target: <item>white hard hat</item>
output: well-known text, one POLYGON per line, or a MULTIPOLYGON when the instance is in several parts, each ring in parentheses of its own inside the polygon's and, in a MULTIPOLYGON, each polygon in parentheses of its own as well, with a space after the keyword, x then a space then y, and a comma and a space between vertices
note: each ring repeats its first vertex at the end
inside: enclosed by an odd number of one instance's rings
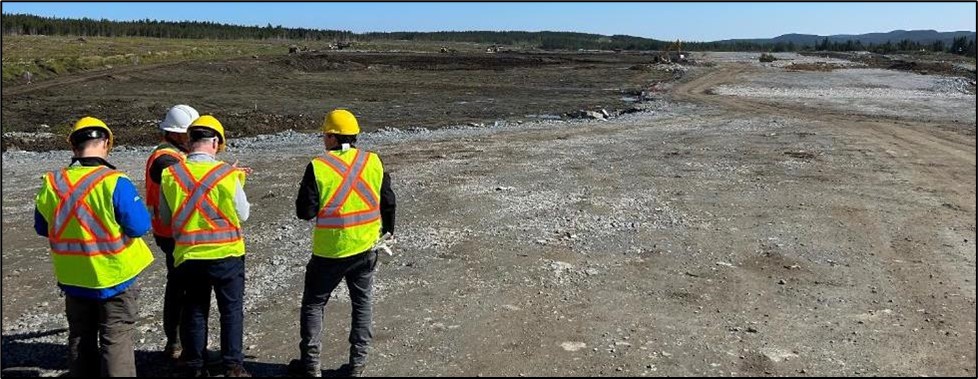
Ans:
POLYGON ((179 133, 186 133, 191 123, 199 117, 198 112, 190 106, 180 104, 182 105, 176 105, 169 109, 163 121, 159 123, 159 128, 163 131, 179 133))

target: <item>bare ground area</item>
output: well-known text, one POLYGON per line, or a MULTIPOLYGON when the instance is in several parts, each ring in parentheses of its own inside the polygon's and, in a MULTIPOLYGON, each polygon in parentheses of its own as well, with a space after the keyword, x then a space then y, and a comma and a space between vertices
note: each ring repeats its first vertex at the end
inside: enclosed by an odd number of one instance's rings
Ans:
POLYGON ((172 104, 187 103, 222 120, 234 137, 254 136, 289 129, 311 131, 317 128, 326 110, 339 107, 353 108, 370 131, 383 128, 439 127, 457 125, 538 119, 541 115, 554 117, 583 109, 612 111, 631 108, 633 99, 653 81, 671 78, 671 73, 628 69, 634 65, 650 62, 651 57, 625 54, 566 54, 552 53, 460 54, 367 52, 328 52, 213 61, 196 61, 124 67, 65 76, 34 84, 3 88, 2 115, 4 132, 3 147, 39 151, 63 148, 63 134, 74 120, 85 114, 97 115, 114 127, 121 145, 150 145, 158 139, 155 125, 172 104))
MULTIPOLYGON (((962 122, 948 121, 926 109, 896 118, 864 111, 865 97, 845 107, 814 107, 773 97, 712 94, 721 86, 742 84, 745 80, 796 74, 733 60, 712 68, 698 68, 671 89, 667 99, 643 104, 645 110, 608 121, 544 121, 495 127, 409 132, 386 130, 366 135, 362 146, 380 153, 393 178, 399 204, 397 255, 382 258, 376 278, 375 337, 367 375, 631 375, 789 375, 975 375, 975 110, 962 122)), ((246 233, 249 248, 245 340, 248 368, 261 375, 283 375, 286 362, 297 354, 299 302, 303 269, 309 254, 310 224, 295 220, 291 204, 305 163, 320 150, 315 135, 287 133, 240 140, 226 155, 256 168, 247 190, 254 206, 246 233)), ((65 322, 43 239, 32 235, 32 200, 39 174, 68 159, 67 152, 6 152, 3 158, 3 367, 8 372, 56 374, 64 370, 65 322)), ((138 352, 142 374, 165 374, 156 352, 163 348, 160 326, 163 268, 161 255, 144 278, 138 352)), ((345 361, 349 303, 341 289, 328 307, 323 365, 335 368, 345 361)), ((112 159, 139 181, 146 149, 119 151, 112 159)))

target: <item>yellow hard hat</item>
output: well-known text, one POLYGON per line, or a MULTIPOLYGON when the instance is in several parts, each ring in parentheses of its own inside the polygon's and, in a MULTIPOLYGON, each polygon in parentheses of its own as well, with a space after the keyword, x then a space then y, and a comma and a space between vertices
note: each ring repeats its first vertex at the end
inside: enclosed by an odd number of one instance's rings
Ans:
POLYGON ((219 140, 219 150, 223 150, 226 142, 225 130, 222 124, 214 117, 210 115, 203 115, 192 122, 188 129, 188 131, 195 128, 204 128, 212 130, 218 134, 219 140))
POLYGON ((322 127, 324 133, 343 135, 356 135, 360 133, 360 129, 356 118, 350 111, 343 109, 337 109, 328 113, 325 118, 322 127))
POLYGON ((114 136, 110 128, 101 120, 91 116, 87 116, 78 120, 74 125, 69 133, 67 140, 71 144, 71 136, 77 132, 84 129, 95 128, 102 129, 108 133, 108 148, 111 149, 114 141, 114 136))

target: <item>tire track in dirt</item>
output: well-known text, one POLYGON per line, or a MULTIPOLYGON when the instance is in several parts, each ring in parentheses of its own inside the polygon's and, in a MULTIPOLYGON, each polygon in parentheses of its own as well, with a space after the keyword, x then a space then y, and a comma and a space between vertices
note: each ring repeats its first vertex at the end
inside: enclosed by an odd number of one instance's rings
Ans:
POLYGON ((20 85, 3 89, 2 96, 10 96, 27 94, 58 86, 85 82, 119 74, 128 74, 142 72, 172 66, 187 62, 182 61, 148 65, 142 65, 117 67, 61 76, 36 83, 20 85))
POLYGON ((976 164, 975 140, 957 132, 951 132, 934 126, 952 128, 952 126, 925 122, 887 119, 882 117, 835 113, 831 111, 781 104, 775 105, 756 100, 733 96, 711 95, 708 90, 717 86, 737 81, 739 76, 756 70, 746 65, 722 66, 721 68, 676 86, 673 92, 674 99, 717 105, 736 112, 754 115, 761 113, 821 122, 836 133, 874 144, 883 152, 888 154, 906 166, 912 166, 914 174, 925 174, 917 181, 921 184, 934 184, 933 179, 954 187, 967 185, 970 190, 954 191, 959 198, 959 205, 968 207, 974 212, 974 175, 969 183, 963 183, 950 177, 944 170, 936 170, 918 163, 922 158, 941 163, 955 162, 970 167, 973 174, 976 164), (895 151, 904 152, 903 156, 891 154, 895 151))
MULTIPOLYGON (((876 260, 886 267, 886 275, 901 295, 899 299, 923 310, 940 309, 944 329, 974 329, 974 292, 968 293, 967 287, 972 287, 974 256, 956 254, 936 247, 945 243, 939 235, 943 233, 955 233, 956 228, 974 228, 975 198, 975 138, 957 125, 874 116, 846 114, 820 108, 771 103, 743 97, 714 95, 709 90, 720 85, 737 82, 741 76, 758 70, 745 65, 727 65, 676 86, 672 94, 674 99, 714 105, 729 111, 750 115, 766 114, 812 121, 844 143, 870 147, 874 154, 868 156, 883 165, 893 167, 910 180, 905 191, 909 194, 944 206, 895 213, 891 218, 869 218, 871 223, 876 224, 882 246, 878 246, 876 260), (957 218, 954 212, 965 212, 972 215, 971 225, 961 225, 948 221, 957 218), (955 287, 965 288, 964 293, 952 301, 948 297, 955 287)), ((941 351, 974 351, 974 341, 966 338, 944 340, 940 349, 927 348, 913 344, 895 347, 894 354, 887 355, 892 365, 911 371, 918 364, 940 362, 948 358, 941 351)))

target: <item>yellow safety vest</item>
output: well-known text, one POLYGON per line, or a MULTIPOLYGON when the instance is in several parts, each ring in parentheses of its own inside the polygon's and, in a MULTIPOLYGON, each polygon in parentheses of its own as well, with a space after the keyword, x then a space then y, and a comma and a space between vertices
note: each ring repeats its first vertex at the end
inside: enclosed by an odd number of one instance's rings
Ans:
POLYGON ((174 266, 178 266, 186 260, 210 260, 242 256, 246 253, 240 222, 234 203, 237 184, 244 179, 241 172, 224 162, 183 162, 173 165, 164 170, 161 179, 161 189, 172 212, 170 225, 175 239, 174 266))
POLYGON ((330 151, 322 157, 316 157, 312 162, 317 185, 320 193, 320 203, 322 207, 317 215, 316 226, 313 233, 313 253, 318 256, 329 258, 342 258, 362 253, 370 249, 378 240, 382 224, 380 214, 380 190, 383 178, 383 166, 378 156, 373 153, 356 149, 350 149, 345 151, 330 151))
POLYGON ((48 222, 48 237, 50 244, 55 275, 59 283, 82 288, 99 289, 114 287, 135 277, 152 263, 153 255, 142 238, 130 238, 123 233, 122 227, 115 219, 113 196, 116 184, 124 174, 104 166, 75 166, 63 169, 58 172, 49 172, 43 178, 44 182, 36 198, 37 209, 48 222))

